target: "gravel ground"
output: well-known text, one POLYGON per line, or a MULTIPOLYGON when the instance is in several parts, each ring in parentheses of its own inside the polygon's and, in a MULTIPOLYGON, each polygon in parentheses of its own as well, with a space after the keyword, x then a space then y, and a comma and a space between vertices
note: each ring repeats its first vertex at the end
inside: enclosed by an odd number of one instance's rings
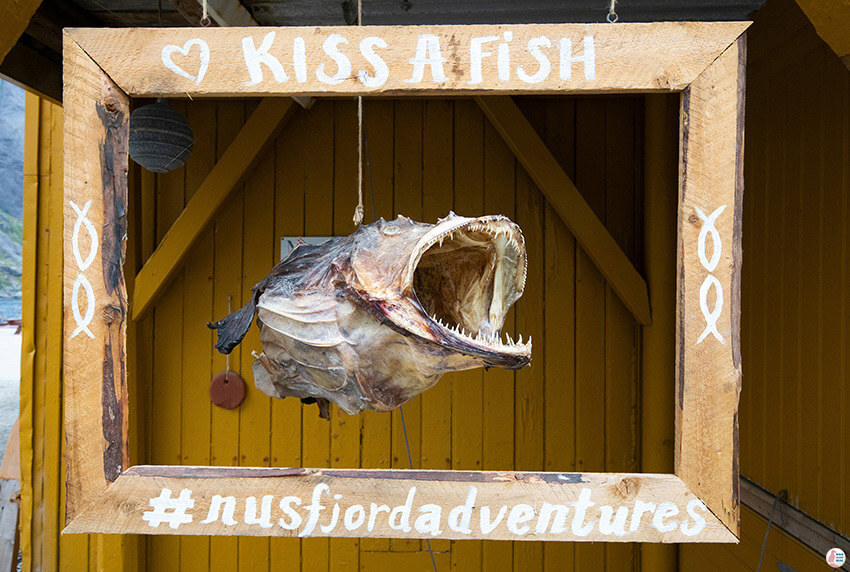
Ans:
POLYGON ((11 428, 19 414, 19 398, 21 343, 21 334, 15 334, 16 327, 0 327, 0 459, 6 446, 11 428))

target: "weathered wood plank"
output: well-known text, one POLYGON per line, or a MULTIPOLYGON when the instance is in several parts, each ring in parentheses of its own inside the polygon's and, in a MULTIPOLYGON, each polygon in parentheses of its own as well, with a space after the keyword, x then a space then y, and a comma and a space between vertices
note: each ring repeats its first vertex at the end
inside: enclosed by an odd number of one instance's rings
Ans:
POLYGON ((534 540, 692 542, 733 542, 736 538, 712 515, 675 475, 611 473, 562 473, 274 468, 221 468, 177 466, 138 466, 130 468, 68 527, 67 532, 108 532, 118 528, 132 533, 323 537, 365 537, 534 540), (620 505, 628 508, 629 516, 622 525, 600 528, 600 515, 620 505), (247 502, 259 502, 270 495, 271 510, 256 523, 244 517, 247 502), (227 505, 234 506, 233 521, 225 516, 227 505))
POLYGON ((739 528, 737 411, 741 380, 740 321, 741 215, 743 187, 743 132, 744 74, 746 59, 745 41, 742 37, 720 57, 682 94, 679 199, 677 364, 676 472, 737 537, 739 528))
POLYGON ((229 194, 258 161, 262 151, 276 136, 296 109, 290 99, 264 99, 245 124, 230 146, 194 194, 184 210, 173 224, 157 248, 137 276, 133 304, 133 318, 137 319, 147 311, 178 270, 189 249, 212 219, 229 194))
POLYGON ((646 284, 631 262, 581 195, 577 188, 556 161, 520 110, 509 96, 476 97, 478 103, 555 210, 619 296, 628 309, 634 314, 641 324, 651 323, 651 314, 646 284))
POLYGON ((128 426, 125 369, 125 320, 127 304, 123 275, 127 181, 127 157, 129 100, 75 42, 66 37, 64 45, 65 93, 64 159, 65 163, 64 246, 64 308, 69 309, 64 316, 65 335, 63 356, 66 441, 68 445, 66 455, 68 466, 66 519, 70 519, 121 473, 128 464, 127 433, 128 426))
POLYGON ((31 18, 41 3, 41 0, 14 0, 16 1, 5 2, 0 13, 0 20, 3 24, 0 28, 0 63, 16 43, 27 27, 31 18))
POLYGON ((422 94, 455 94, 500 91, 504 93, 662 91, 683 89, 747 28, 748 22, 643 24, 584 24, 433 26, 294 27, 262 28, 77 29, 69 32, 129 95, 232 96, 237 94, 318 95, 394 94, 409 90, 422 94), (497 65, 498 45, 506 45, 510 61, 497 65), (200 49, 206 57, 199 59, 200 49))

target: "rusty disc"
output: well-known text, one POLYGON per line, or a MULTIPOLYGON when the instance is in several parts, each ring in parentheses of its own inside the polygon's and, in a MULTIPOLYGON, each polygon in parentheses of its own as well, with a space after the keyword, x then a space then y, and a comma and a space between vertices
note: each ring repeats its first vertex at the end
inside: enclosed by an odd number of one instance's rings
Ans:
POLYGON ((234 409, 242 403, 246 394, 246 385, 243 379, 237 374, 232 372, 223 372, 214 377, 210 384, 209 393, 212 403, 219 407, 227 409, 234 409))

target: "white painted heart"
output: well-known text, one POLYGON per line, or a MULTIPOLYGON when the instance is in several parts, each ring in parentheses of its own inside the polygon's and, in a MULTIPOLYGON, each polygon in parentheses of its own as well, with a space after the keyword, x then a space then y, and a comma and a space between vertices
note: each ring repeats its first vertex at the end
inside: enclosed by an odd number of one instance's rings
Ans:
POLYGON ((210 58, 210 50, 208 44, 203 40, 198 38, 188 40, 182 47, 174 45, 166 45, 162 50, 162 62, 164 66, 178 75, 193 81, 197 84, 201 83, 208 69, 210 58), (188 56, 191 48, 196 45, 200 48, 200 64, 198 70, 197 77, 192 75, 176 64, 172 59, 173 52, 178 52, 184 56, 188 56))

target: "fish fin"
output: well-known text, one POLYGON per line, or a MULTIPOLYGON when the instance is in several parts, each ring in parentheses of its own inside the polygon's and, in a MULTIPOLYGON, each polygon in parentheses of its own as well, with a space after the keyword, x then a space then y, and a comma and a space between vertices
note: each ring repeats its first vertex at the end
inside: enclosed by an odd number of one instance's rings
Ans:
POLYGON ((215 347, 221 354, 229 354, 242 340, 249 330, 253 320, 260 294, 264 291, 268 281, 268 276, 254 286, 250 300, 244 306, 225 317, 213 323, 208 323, 207 326, 211 329, 217 330, 218 339, 215 347))

